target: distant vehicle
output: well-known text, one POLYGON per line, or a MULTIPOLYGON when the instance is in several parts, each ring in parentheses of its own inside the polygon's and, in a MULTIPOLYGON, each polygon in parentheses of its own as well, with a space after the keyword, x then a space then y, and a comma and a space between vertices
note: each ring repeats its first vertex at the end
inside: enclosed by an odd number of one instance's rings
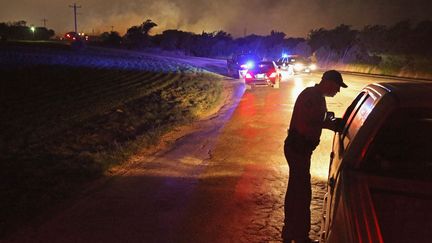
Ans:
POLYGON ((276 63, 280 69, 290 72, 288 73, 290 74, 307 73, 311 73, 317 69, 317 67, 316 63, 314 63, 308 58, 303 57, 298 55, 284 55, 276 61, 276 63))
POLYGON ((89 40, 89 36, 84 34, 85 33, 79 33, 75 32, 71 31, 73 32, 67 32, 64 36, 64 37, 66 40, 75 41, 81 40, 83 41, 87 41, 89 40))
POLYGON ((343 117, 344 127, 342 131, 335 134, 330 160, 327 191, 324 201, 323 222, 320 243, 374 242, 400 243, 411 242, 428 242, 432 237, 432 83, 381 83, 366 86, 347 109, 343 117))
POLYGON ((255 54, 237 54, 232 57, 232 58, 227 60, 227 63, 228 75, 235 78, 243 78, 245 75, 248 69, 253 68, 256 64, 262 60, 262 58, 255 54))
POLYGON ((263 61, 258 63, 253 67, 247 70, 247 72, 245 76, 245 83, 251 87, 252 88, 256 86, 257 85, 267 85, 275 88, 279 88, 281 79, 281 74, 279 73, 277 65, 272 61, 263 61))

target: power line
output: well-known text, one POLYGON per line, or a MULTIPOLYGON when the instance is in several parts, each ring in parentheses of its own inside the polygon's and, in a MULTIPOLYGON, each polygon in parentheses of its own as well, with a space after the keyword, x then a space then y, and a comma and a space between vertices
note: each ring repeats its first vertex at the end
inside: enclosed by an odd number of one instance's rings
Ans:
POLYGON ((41 19, 41 20, 43 23, 44 28, 46 28, 46 22, 49 21, 45 18, 41 19))
POLYGON ((77 12, 77 8, 81 8, 81 6, 77 6, 75 2, 73 6, 69 5, 69 7, 74 9, 74 20, 75 32, 78 33, 77 28, 77 17, 76 19, 77 12))

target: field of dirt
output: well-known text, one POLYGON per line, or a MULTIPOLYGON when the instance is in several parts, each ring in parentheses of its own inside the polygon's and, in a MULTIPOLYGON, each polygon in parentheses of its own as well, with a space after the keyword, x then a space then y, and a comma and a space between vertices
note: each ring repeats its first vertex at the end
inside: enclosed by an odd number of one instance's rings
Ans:
POLYGON ((138 148, 156 143, 161 136, 174 127, 188 123, 206 115, 220 105, 222 91, 221 76, 210 72, 192 62, 185 62, 180 59, 144 54, 131 51, 90 48, 77 51, 66 45, 59 45, 0 44, 0 70, 1 74, 0 103, 0 197, 0 238, 27 220, 37 215, 51 204, 69 197, 82 184, 101 176, 112 166, 120 163, 136 152, 138 148))

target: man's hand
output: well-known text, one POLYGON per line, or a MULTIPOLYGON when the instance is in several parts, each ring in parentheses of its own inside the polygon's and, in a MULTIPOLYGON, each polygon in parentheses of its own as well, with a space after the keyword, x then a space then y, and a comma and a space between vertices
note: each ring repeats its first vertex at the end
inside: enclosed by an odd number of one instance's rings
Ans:
POLYGON ((328 111, 330 112, 326 112, 325 117, 323 124, 323 128, 324 128, 337 132, 342 132, 344 124, 342 118, 336 118, 334 112, 328 111))
POLYGON ((338 132, 342 132, 344 127, 343 119, 341 118, 335 118, 334 122, 335 124, 335 130, 333 131, 338 132))

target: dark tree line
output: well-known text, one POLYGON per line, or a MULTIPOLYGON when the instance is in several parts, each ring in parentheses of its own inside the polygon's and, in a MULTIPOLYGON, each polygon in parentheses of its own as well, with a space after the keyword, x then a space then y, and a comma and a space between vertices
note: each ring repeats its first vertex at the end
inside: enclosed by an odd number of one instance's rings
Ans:
POLYGON ((235 39, 228 33, 223 31, 207 32, 203 32, 200 34, 173 29, 163 31, 161 34, 150 36, 149 33, 152 28, 158 25, 151 20, 147 20, 138 26, 132 26, 123 37, 117 32, 105 32, 100 37, 101 41, 107 45, 134 49, 151 48, 158 48, 169 51, 179 51, 187 55, 206 57, 226 57, 238 52, 254 52, 263 56, 272 57, 276 57, 280 56, 282 52, 288 52, 293 49, 300 43, 306 40, 302 38, 285 38, 286 36, 284 32, 271 31, 270 35, 266 36, 251 35, 235 39))
POLYGON ((47 40, 54 36, 55 34, 54 30, 43 27, 35 27, 34 31, 31 30, 31 27, 27 26, 26 21, 18 21, 16 22, 0 23, 0 36, 2 40, 10 39, 25 40, 47 40))
POLYGON ((343 24, 331 29, 319 29, 311 30, 307 38, 287 38, 285 33, 272 30, 268 36, 250 35, 234 39, 229 33, 223 31, 205 32, 198 34, 172 29, 153 36, 149 35, 150 30, 158 25, 149 19, 138 26, 134 26, 128 29, 126 35, 122 37, 116 32, 104 33, 102 40, 107 43, 128 48, 158 48, 170 51, 180 51, 187 55, 210 57, 226 57, 239 52, 254 52, 262 56, 273 58, 277 57, 284 53, 299 54, 307 56, 315 54, 318 59, 322 59, 350 63, 365 63, 374 64, 380 61, 378 55, 413 55, 428 56, 432 55, 432 21, 427 20, 414 24, 409 21, 402 21, 391 26, 377 25, 367 25, 363 29, 357 30, 348 25, 343 24))
POLYGON ((414 24, 407 20, 396 23, 392 26, 376 25, 368 25, 360 30, 355 30, 346 25, 341 25, 329 30, 321 28, 310 32, 308 38, 308 42, 313 52, 320 53, 333 61, 373 63, 379 62, 378 55, 392 55, 409 56, 414 55, 427 57, 432 55, 432 21, 427 20, 414 24))

